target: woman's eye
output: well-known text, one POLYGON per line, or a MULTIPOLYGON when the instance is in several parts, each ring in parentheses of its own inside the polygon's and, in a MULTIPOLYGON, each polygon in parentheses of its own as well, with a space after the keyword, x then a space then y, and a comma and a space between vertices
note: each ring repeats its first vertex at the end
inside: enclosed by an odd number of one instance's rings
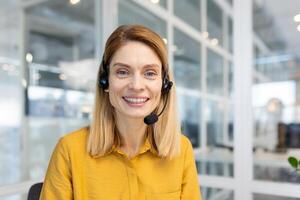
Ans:
POLYGON ((145 75, 148 77, 153 77, 157 75, 155 72, 151 71, 147 71, 146 73, 145 71, 145 75))
POLYGON ((124 70, 120 70, 116 72, 117 74, 117 75, 121 76, 125 76, 129 74, 129 72, 124 70))

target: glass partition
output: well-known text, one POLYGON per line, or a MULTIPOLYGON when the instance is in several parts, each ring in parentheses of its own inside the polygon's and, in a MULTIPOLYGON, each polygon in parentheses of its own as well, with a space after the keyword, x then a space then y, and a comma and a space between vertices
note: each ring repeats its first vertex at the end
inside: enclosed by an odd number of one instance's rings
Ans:
POLYGON ((81 1, 75 4, 67 1, 52 0, 54 1, 45 1, 26 9, 26 29, 27 40, 23 42, 26 44, 26 57, 28 73, 28 85, 26 93, 26 126, 24 130, 27 134, 23 154, 24 160, 22 164, 22 180, 39 180, 43 178, 53 149, 59 138, 63 135, 84 126, 88 125, 91 114, 93 99, 93 94, 96 84, 96 78, 95 74, 99 65, 99 61, 95 60, 95 39, 94 0, 81 1))
MULTIPOLYGON (((294 173, 294 169, 290 166, 287 159, 290 155, 300 159, 300 129, 299 106, 299 88, 300 56, 298 50, 300 46, 299 39, 292 39, 300 36, 296 29, 297 24, 294 20, 295 13, 290 9, 286 9, 286 12, 281 14, 273 10, 277 7, 280 8, 286 6, 285 2, 279 1, 264 0, 261 4, 254 3, 253 16, 253 28, 255 35, 254 45, 253 76, 252 96, 253 94, 252 104, 254 116, 253 151, 253 164, 254 178, 258 180, 265 180, 277 182, 285 182, 300 183, 300 174, 294 173), (268 20, 273 20, 273 23, 267 23, 268 20), (288 18, 287 23, 282 21, 288 18)), ((300 8, 298 4, 294 4, 296 9, 300 8)))
POLYGON ((261 194, 253 194, 253 200, 300 200, 300 198, 295 198, 280 196, 271 195, 261 194))
POLYGON ((21 14, 20 9, 14 9, 18 6, 18 1, 0 1, 0 11, 2 19, 0 22, 0 91, 0 147, 0 186, 16 183, 21 179, 21 156, 22 152, 21 145, 21 129, 20 124, 22 120, 22 115, 23 109, 21 103, 20 103, 24 95, 21 81, 20 50, 18 40, 20 21, 19 19, 21 14))
POLYGON ((213 94, 223 96, 224 94, 224 71, 223 60, 221 56, 214 52, 208 49, 207 54, 207 78, 206 76, 207 84, 207 92, 213 94))
POLYGON ((166 9, 167 7, 167 0, 147 0, 153 4, 158 5, 166 9))
POLYGON ((219 188, 203 187, 201 188, 202 196, 203 200, 234 200, 234 192, 231 190, 223 189, 219 188))
POLYGON ((196 41, 190 37, 179 30, 175 28, 174 33, 174 73, 177 86, 184 87, 191 89, 195 89, 199 91, 201 88, 201 70, 200 43, 196 41))
POLYGON ((224 37, 223 30, 224 32, 223 15, 223 11, 218 4, 215 3, 217 2, 210 0, 208 0, 207 3, 207 31, 211 39, 215 39, 216 43, 220 45, 220 46, 224 46, 224 37))
POLYGON ((201 123, 200 125, 201 119, 201 115, 200 117, 201 109, 200 111, 201 103, 201 99, 197 97, 190 96, 184 95, 180 95, 179 98, 179 104, 181 123, 182 130, 183 134, 187 135, 191 142, 194 148, 200 147, 201 141, 201 123))
POLYGON ((174 14, 196 29, 200 31, 201 31, 201 11, 200 13, 201 7, 201 0, 196 0, 192 1, 188 0, 174 0, 174 14))
POLYGON ((140 24, 150 28, 157 32, 162 37, 166 39, 167 39, 166 26, 166 22, 161 19, 149 11, 144 9, 138 5, 131 1, 126 0, 124 1, 119 1, 118 23, 119 25, 126 24, 140 24))

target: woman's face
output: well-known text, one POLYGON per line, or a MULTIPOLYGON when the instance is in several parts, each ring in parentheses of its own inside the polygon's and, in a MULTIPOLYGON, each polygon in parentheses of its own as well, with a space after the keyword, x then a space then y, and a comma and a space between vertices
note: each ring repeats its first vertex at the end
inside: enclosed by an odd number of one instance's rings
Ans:
POLYGON ((157 106, 160 100, 162 84, 162 63, 154 51, 150 47, 143 43, 134 41, 130 41, 116 51, 110 63, 109 84, 109 98, 112 105, 115 109, 117 117, 122 120, 122 118, 143 118, 152 112, 157 106))

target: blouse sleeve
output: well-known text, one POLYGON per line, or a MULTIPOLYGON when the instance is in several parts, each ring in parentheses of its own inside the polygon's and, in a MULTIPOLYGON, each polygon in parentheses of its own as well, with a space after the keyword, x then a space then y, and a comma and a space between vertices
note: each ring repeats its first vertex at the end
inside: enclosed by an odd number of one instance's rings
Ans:
POLYGON ((65 144, 63 139, 64 138, 60 139, 55 148, 51 157, 43 185, 40 197, 40 200, 49 200, 58 199, 69 200, 73 199, 71 171, 70 164, 70 160, 68 152, 65 144))
POLYGON ((187 138, 187 146, 185 152, 184 170, 183 174, 183 178, 181 196, 181 200, 202 200, 202 198, 200 192, 200 188, 198 180, 198 176, 196 168, 193 150, 193 148, 189 140, 187 138))

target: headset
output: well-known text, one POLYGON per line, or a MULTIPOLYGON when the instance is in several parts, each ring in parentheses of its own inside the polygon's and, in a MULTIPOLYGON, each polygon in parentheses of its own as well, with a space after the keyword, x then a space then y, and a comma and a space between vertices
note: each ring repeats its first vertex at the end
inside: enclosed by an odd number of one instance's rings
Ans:
MULTIPOLYGON (((100 75, 98 84, 103 90, 108 89, 109 86, 108 77, 109 76, 108 71, 107 65, 105 63, 103 58, 102 61, 103 71, 100 75)), ((167 74, 168 73, 164 72, 162 88, 162 93, 163 95, 168 93, 170 90, 173 84, 173 82, 168 79, 167 74)))
MULTIPOLYGON (((102 62, 101 66, 102 64, 103 70, 101 74, 100 74, 98 83, 99 87, 103 89, 104 90, 108 89, 109 85, 108 77, 109 75, 108 69, 107 65, 104 60, 104 56, 103 55, 102 62)), ((162 90, 161 88, 162 95, 167 95, 167 98, 168 98, 169 95, 168 94, 171 88, 172 88, 173 82, 168 79, 168 77, 167 72, 164 72, 163 79, 162 90)), ((144 118, 144 122, 148 125, 154 124, 158 119, 158 118, 162 113, 164 110, 166 106, 167 99, 166 100, 164 106, 161 112, 157 115, 154 113, 152 113, 144 118)))

